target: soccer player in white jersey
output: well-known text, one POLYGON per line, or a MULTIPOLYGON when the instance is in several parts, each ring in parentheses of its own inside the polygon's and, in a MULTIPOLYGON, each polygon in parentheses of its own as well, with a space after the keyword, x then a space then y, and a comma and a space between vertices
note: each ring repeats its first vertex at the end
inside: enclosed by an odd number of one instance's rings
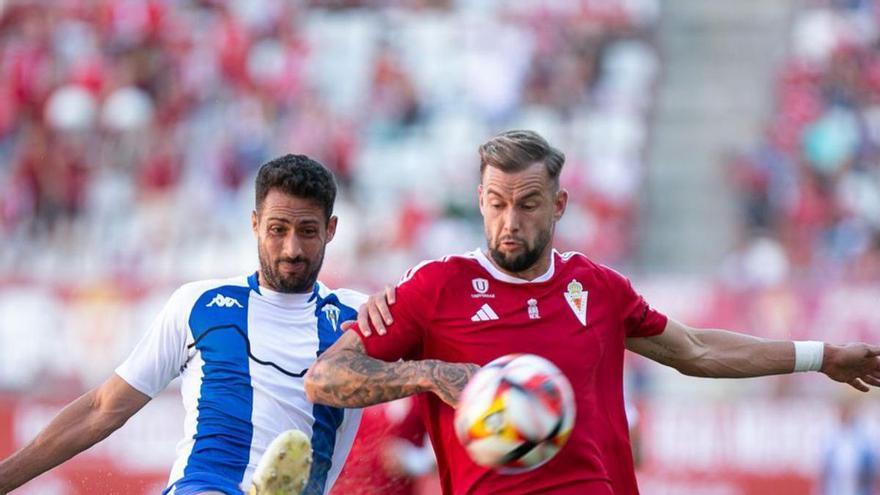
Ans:
POLYGON ((106 382, 65 407, 31 443, 0 463, 0 495, 8 492, 109 436, 180 374, 181 392, 186 413, 184 437, 180 442, 165 494, 184 495, 239 495, 251 486, 254 470, 268 444, 284 430, 298 429, 310 437, 313 460, 305 489, 306 494, 326 494, 339 473, 350 448, 360 420, 360 411, 309 404, 303 389, 303 376, 315 359, 341 335, 340 324, 354 317, 365 296, 351 290, 331 290, 317 280, 327 243, 333 239, 338 220, 332 213, 337 188, 331 173, 319 163, 301 155, 287 155, 262 165, 256 180, 256 208, 251 218, 258 245, 260 270, 249 276, 189 283, 177 289, 134 351, 106 382))

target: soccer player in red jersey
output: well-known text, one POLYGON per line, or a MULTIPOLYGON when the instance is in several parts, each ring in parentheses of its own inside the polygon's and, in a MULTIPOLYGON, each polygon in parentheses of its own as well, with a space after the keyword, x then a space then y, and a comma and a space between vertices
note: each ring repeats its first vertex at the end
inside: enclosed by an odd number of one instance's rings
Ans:
POLYGON ((565 156, 532 131, 507 131, 480 147, 481 181, 478 190, 488 249, 419 264, 405 275, 393 293, 374 295, 362 309, 358 323, 319 358, 306 377, 305 388, 310 400, 334 406, 359 407, 420 393, 423 416, 436 454, 444 494, 524 494, 637 495, 622 394, 623 355, 626 348, 693 376, 739 378, 815 370, 863 391, 880 384, 880 347, 858 344, 838 346, 816 342, 772 341, 721 330, 694 329, 671 320, 650 307, 624 276, 577 253, 560 253, 552 248, 553 232, 566 207, 568 195, 558 184, 565 156), (461 389, 479 366, 509 353, 534 353, 555 363, 570 380, 575 393, 577 420, 569 441, 555 457, 538 469, 518 474, 504 474, 475 465, 455 436, 453 425, 454 406, 461 389), (389 309, 384 299, 396 299, 389 309))
POLYGON ((357 436, 344 466, 329 495, 418 495, 419 476, 433 472, 435 465, 434 457, 428 450, 425 440, 426 430, 419 413, 418 403, 413 396, 364 408, 357 436))

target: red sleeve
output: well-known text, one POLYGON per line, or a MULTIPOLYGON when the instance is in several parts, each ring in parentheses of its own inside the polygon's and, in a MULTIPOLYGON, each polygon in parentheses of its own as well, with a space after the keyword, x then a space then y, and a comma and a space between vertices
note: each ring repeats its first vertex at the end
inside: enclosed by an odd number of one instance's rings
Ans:
POLYGON ((351 327, 360 335, 369 356, 386 361, 395 361, 401 359, 418 359, 425 331, 431 319, 436 301, 436 284, 431 283, 430 267, 419 265, 406 274, 396 288, 396 303, 389 308, 395 323, 385 327, 387 331, 385 335, 378 335, 375 331, 368 337, 364 336, 357 324, 351 327))
POLYGON ((648 337, 658 335, 664 331, 668 320, 666 316, 651 307, 641 295, 635 291, 629 279, 612 270, 608 270, 612 273, 611 279, 615 286, 615 292, 620 294, 620 306, 623 318, 623 325, 626 337, 648 337))

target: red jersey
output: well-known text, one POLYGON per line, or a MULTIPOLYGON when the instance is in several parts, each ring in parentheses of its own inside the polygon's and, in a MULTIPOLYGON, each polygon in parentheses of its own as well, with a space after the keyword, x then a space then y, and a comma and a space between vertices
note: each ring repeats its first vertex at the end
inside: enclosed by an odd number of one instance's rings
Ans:
POLYGON ((353 445, 342 471, 330 492, 331 495, 371 495, 379 493, 386 495, 412 495, 416 493, 416 484, 413 478, 402 474, 388 471, 385 459, 394 440, 402 440, 421 446, 425 435, 425 428, 421 421, 416 401, 410 397, 369 407, 364 409, 359 429, 353 445))
POLYGON ((503 474, 474 464, 457 438, 453 426, 454 411, 433 394, 421 394, 422 414, 437 456, 439 474, 445 494, 524 494, 531 493, 612 494, 621 495, 637 494, 622 392, 622 369, 625 338, 659 335, 667 325, 666 317, 650 308, 625 277, 576 253, 553 253, 547 273, 529 282, 500 272, 480 250, 468 254, 420 264, 408 272, 397 287, 397 303, 390 307, 394 320, 385 336, 362 337, 368 355, 387 361, 402 359, 431 359, 482 364, 509 353, 533 353, 552 361, 568 378, 574 391, 578 416, 570 439, 555 457, 538 469, 518 474, 503 474))

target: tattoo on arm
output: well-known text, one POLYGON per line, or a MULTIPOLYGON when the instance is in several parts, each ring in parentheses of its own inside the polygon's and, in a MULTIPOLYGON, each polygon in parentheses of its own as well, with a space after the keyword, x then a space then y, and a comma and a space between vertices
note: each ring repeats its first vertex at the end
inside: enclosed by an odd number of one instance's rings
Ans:
POLYGON ((432 360, 430 361, 421 361, 427 365, 431 375, 431 380, 434 385, 434 393, 438 395, 444 402, 454 407, 461 392, 467 384, 470 378, 481 368, 474 364, 468 364, 450 363, 432 360))
POLYGON ((340 407, 363 407, 433 390, 445 402, 453 404, 469 379, 478 368, 476 365, 452 363, 434 360, 386 362, 368 356, 361 340, 356 334, 346 334, 339 347, 335 346, 319 358, 306 377, 306 389, 310 399, 318 403, 340 407))

